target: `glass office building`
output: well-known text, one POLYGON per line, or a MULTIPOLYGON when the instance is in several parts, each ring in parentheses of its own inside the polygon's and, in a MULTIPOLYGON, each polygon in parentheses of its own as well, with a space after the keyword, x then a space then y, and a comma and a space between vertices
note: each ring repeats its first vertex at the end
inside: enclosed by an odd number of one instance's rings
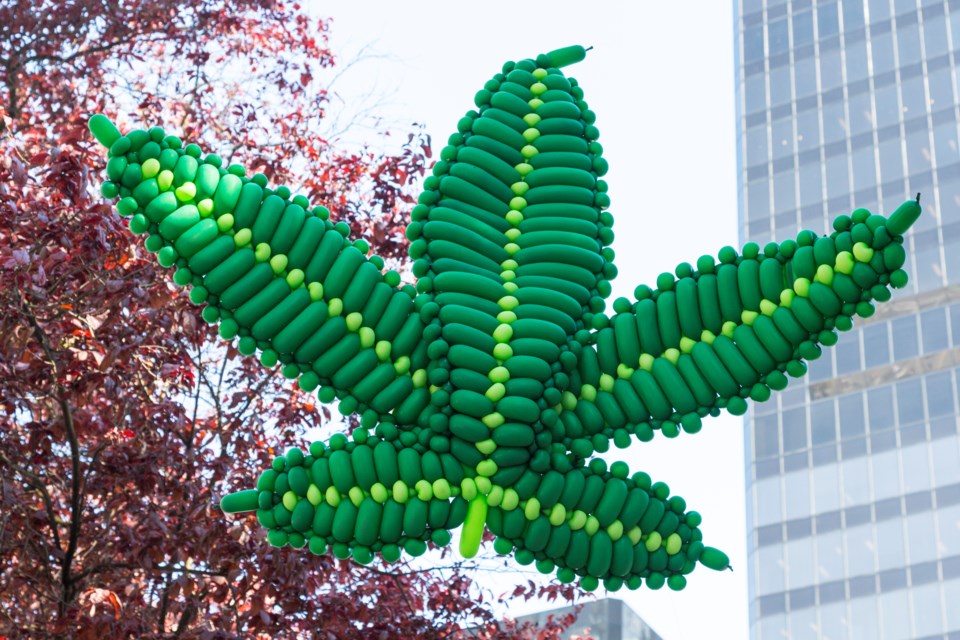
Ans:
POLYGON ((908 286, 811 364, 808 376, 747 414, 745 435, 751 637, 756 638, 960 638, 960 439, 957 425, 960 376, 960 154, 958 150, 958 86, 960 67, 960 0, 735 0, 738 159, 740 239, 764 242, 794 237, 801 228, 826 233, 831 218, 860 206, 888 216, 901 202, 922 191, 923 216, 908 234, 908 286))

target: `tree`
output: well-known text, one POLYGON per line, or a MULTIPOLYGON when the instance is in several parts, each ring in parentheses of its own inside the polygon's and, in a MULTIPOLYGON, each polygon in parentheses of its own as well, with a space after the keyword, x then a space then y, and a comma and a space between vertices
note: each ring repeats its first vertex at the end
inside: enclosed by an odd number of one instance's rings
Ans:
MULTIPOLYGON (((103 163, 85 129, 89 113, 104 112, 128 126, 157 121, 157 113, 176 114, 175 128, 189 141, 231 139, 236 147, 217 152, 325 204, 371 241, 379 254, 400 261, 405 251, 401 222, 413 201, 410 192, 431 155, 427 136, 413 126, 400 152, 347 151, 323 137, 327 96, 318 79, 336 60, 326 41, 328 22, 310 19, 297 5, 266 0, 126 3, 78 1, 0 5, 0 151, 0 487, 0 637, 294 637, 300 635, 335 638, 454 637, 469 623, 485 638, 554 637, 569 619, 534 630, 498 623, 489 608, 490 596, 476 589, 469 568, 444 555, 444 570, 423 570, 404 564, 367 566, 268 547, 255 523, 225 518, 214 505, 227 487, 249 486, 279 448, 302 443, 304 430, 330 414, 280 376, 224 346, 191 305, 170 285, 95 190, 103 163)), ((527 584, 509 597, 573 597, 574 589, 527 584)))

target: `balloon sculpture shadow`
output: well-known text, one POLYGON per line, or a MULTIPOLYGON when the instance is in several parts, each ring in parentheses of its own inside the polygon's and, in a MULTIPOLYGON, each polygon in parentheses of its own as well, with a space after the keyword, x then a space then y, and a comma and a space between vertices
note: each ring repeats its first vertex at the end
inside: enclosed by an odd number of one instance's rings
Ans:
POLYGON ((476 110, 465 114, 426 181, 407 231, 417 286, 406 285, 341 222, 333 224, 327 210, 253 175, 156 128, 121 133, 103 115, 90 118, 92 134, 110 151, 103 196, 118 199, 117 210, 174 277, 224 337, 269 367, 282 363, 283 375, 362 420, 350 439, 342 434, 276 458, 252 489, 226 495, 220 504, 226 513, 254 511, 270 542, 369 563, 377 553, 387 561, 451 542, 450 530, 463 526, 460 549, 467 558, 477 553, 485 527, 497 536, 494 548, 567 583, 579 577, 583 588, 682 587, 698 563, 717 570, 728 568, 727 555, 702 543, 701 518, 663 483, 592 456, 615 445, 700 431, 702 418, 725 409, 736 416, 783 388, 844 331, 907 282, 902 235, 920 215, 919 200, 906 202, 888 219, 862 209, 837 217, 828 237, 804 230, 794 240, 722 250, 657 277, 656 288, 637 286, 634 300, 614 300, 612 316, 603 312, 616 272, 602 147, 581 87, 559 69, 585 57, 583 47, 570 47, 504 66, 475 96, 476 110))

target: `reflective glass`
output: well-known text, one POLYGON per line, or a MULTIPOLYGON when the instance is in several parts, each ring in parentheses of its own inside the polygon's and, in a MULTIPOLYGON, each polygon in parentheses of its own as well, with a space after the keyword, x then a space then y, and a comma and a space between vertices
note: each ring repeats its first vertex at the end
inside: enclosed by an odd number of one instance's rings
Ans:
POLYGON ((845 439, 863 435, 865 432, 865 419, 863 405, 863 401, 861 393, 851 394, 838 398, 839 416, 839 423, 841 439, 845 439))
POLYGON ((873 474, 874 498, 879 500, 899 495, 900 490, 898 457, 895 450, 872 454, 871 459, 873 474))
POLYGON ((852 640, 875 640, 881 636, 879 625, 879 613, 876 597, 869 597, 852 599, 850 603, 851 621, 850 627, 852 640))
POLYGON ((935 584, 927 584, 922 586, 914 588, 912 593, 914 614, 913 621, 917 637, 929 636, 946 631, 941 624, 942 606, 939 586, 935 584))
POLYGON ((784 474, 784 481, 786 516, 787 520, 811 516, 810 496, 810 473, 807 469, 784 474))
MULTIPOLYGON (((901 141, 898 137, 893 139, 885 140, 879 144, 880 176, 880 181, 885 182, 890 180, 899 178, 904 175, 901 145, 901 141)), ((903 199, 901 194, 894 195, 894 202, 902 202, 903 199)))
POLYGON ((745 113, 750 114, 765 109, 766 101, 765 76, 761 74, 747 77, 745 83, 745 113))
POLYGON ((953 102, 953 95, 952 76, 949 68, 944 68, 933 71, 928 74, 928 84, 930 92, 930 111, 935 112, 951 106, 953 102))
POLYGON ((879 522, 876 525, 878 559, 879 571, 905 566, 906 562, 903 534, 903 522, 899 519, 892 519, 879 522))
POLYGON ((891 17, 890 6, 889 0, 869 0, 868 4, 869 10, 869 19, 871 23, 874 23, 887 18, 891 17))
POLYGON ((868 404, 868 423, 871 431, 873 432, 890 428, 894 425, 893 403, 891 393, 893 389, 889 386, 885 386, 867 390, 868 404))
POLYGON ((935 532, 936 530, 932 512, 927 511, 906 516, 906 523, 908 535, 908 546, 911 564, 933 560, 937 558, 937 552, 935 532))
POLYGON ((795 212, 796 208, 795 187, 795 175, 793 171, 787 171, 782 173, 775 175, 773 180, 774 190, 774 212, 777 213, 786 211, 791 212, 795 212))
POLYGON ((904 493, 910 493, 918 491, 925 491, 931 488, 930 469, 928 446, 925 442, 907 447, 901 448, 904 488, 904 493))
POLYGON ((845 460, 842 465, 844 502, 844 506, 868 504, 870 500, 869 466, 866 458, 857 458, 850 460, 845 460))
POLYGON ((783 412, 784 451, 794 451, 807 448, 806 406, 800 406, 783 412))
POLYGON ((786 544, 788 575, 788 589, 794 589, 814 585, 815 578, 814 541, 810 537, 792 541, 786 544))
POLYGON ((836 361, 837 375, 840 376, 857 371, 861 368, 860 357, 860 352, 859 331, 842 337, 840 341, 836 346, 836 361))
POLYGON ((848 575, 857 576, 875 572, 876 554, 876 545, 874 539, 873 525, 865 524, 859 526, 848 528, 845 533, 848 575))
POLYGON ((946 507, 940 507, 937 512, 940 553, 941 557, 947 557, 960 554, 960 504, 946 507))
POLYGON ((890 351, 888 341, 888 325, 885 323, 877 323, 866 326, 863 330, 865 367, 869 368, 886 364, 890 361, 890 351))
POLYGON ((897 34, 897 38, 900 66, 906 66, 920 61, 921 55, 918 23, 914 21, 913 23, 904 25, 898 25, 897 34))
POLYGON ((915 357, 919 354, 916 317, 911 315, 906 317, 898 318, 892 322, 892 326, 894 359, 899 360, 915 357))
POLYGON ((763 24, 761 23, 747 28, 744 32, 744 59, 746 63, 764 59, 764 45, 763 24))
POLYGON ((821 40, 839 34, 838 8, 835 1, 824 4, 819 4, 817 8, 818 36, 821 40))
POLYGON ((778 425, 777 414, 762 416, 755 418, 755 429, 754 433, 755 447, 755 457, 760 458, 770 457, 779 455, 779 446, 778 425))
POLYGON ((915 378, 899 382, 896 386, 897 390, 898 414, 900 425, 903 426, 922 421, 924 417, 924 408, 921 382, 919 378, 915 378))
POLYGON ((822 535, 816 536, 815 541, 817 552, 817 575, 819 584, 843 578, 843 551, 842 534, 839 530, 822 535))
POLYGON ((792 611, 789 616, 791 638, 810 638, 815 637, 819 627, 817 619, 817 609, 812 607, 799 610, 795 610, 791 604, 792 611))
POLYGON ((825 105, 823 109, 823 118, 824 140, 827 144, 845 139, 847 135, 848 128, 842 102, 833 104, 825 105))
POLYGON ((834 404, 832 399, 828 399, 811 404, 811 438, 813 446, 835 441, 836 439, 836 431, 834 409, 834 404))
MULTIPOLYGON (((957 446, 956 440, 952 440, 932 447, 934 477, 936 486, 940 486, 960 482, 960 451, 957 446)), ((960 553, 960 547, 956 550, 960 553)))
POLYGON ((807 59, 797 60, 794 66, 794 71, 797 99, 814 95, 817 91, 816 68, 815 62, 813 58, 805 58, 807 59))
POLYGON ((881 594, 879 598, 883 629, 884 633, 883 638, 891 640, 906 640, 912 637, 910 620, 909 601, 903 590, 881 594))
POLYGON ((772 107, 787 104, 791 101, 791 86, 790 67, 787 65, 770 70, 770 98, 772 107))
POLYGON ((851 135, 856 135, 865 133, 871 131, 874 125, 874 120, 872 110, 872 103, 870 94, 862 94, 852 97, 849 101, 849 114, 851 125, 851 135))
POLYGON ((820 613, 822 638, 848 638, 849 626, 846 614, 846 602, 837 602, 821 607, 820 613))
POLYGON ((890 86, 879 88, 875 91, 876 111, 877 117, 876 121, 878 129, 896 124, 899 120, 900 106, 899 108, 898 97, 896 86, 890 86))
POLYGON ((852 154, 852 162, 854 189, 858 190, 873 187, 877 184, 876 163, 874 147, 870 146, 855 150, 852 154))
POLYGON ((747 130, 746 134, 747 152, 747 166, 751 166, 766 163, 768 159, 767 131, 766 126, 759 126, 747 130))
POLYGON ((837 463, 814 468, 813 473, 814 495, 815 509, 819 512, 834 510, 840 507, 840 498, 838 470, 837 463))
POLYGON ((951 121, 934 127, 934 141, 937 166, 945 166, 960 161, 960 147, 957 140, 957 127, 955 122, 951 121))
POLYGON ((769 184, 765 179, 753 182, 747 184, 747 193, 749 209, 749 214, 752 219, 767 217, 771 215, 769 200, 769 184))
POLYGON ((885 72, 892 71, 895 67, 893 40, 891 33, 872 35, 871 48, 873 63, 873 72, 875 76, 885 72))
POLYGON ((954 605, 954 603, 960 602, 960 580, 950 580, 945 582, 943 586, 944 592, 944 598, 947 605, 945 608, 946 612, 947 628, 951 630, 960 629, 960 607, 954 605))
POLYGON ((758 559, 760 570, 758 585, 758 595, 763 595, 780 592, 785 589, 785 575, 784 570, 785 564, 783 544, 775 544, 758 549, 758 559))
POLYGON ((921 333, 924 353, 933 353, 947 348, 949 345, 947 325, 946 310, 942 307, 929 310, 921 313, 921 333))
POLYGON ((929 60, 945 53, 949 50, 947 34, 946 18, 942 15, 930 17, 925 17, 923 26, 924 36, 924 45, 927 59, 929 60))
POLYGON ((782 521, 782 505, 780 477, 765 478, 755 483, 755 490, 757 498, 757 525, 760 526, 782 521))
MULTIPOLYGON (((772 123, 772 141, 773 159, 779 159, 790 155, 794 152, 793 145, 793 120, 788 116, 772 123)), ((776 195, 776 185, 774 194, 776 195)))
MULTIPOLYGON (((818 204, 823 200, 822 191, 822 182, 821 167, 818 161, 817 163, 801 165, 799 169, 800 197, 800 206, 803 207, 810 205, 818 204)), ((820 223, 819 218, 816 222, 820 223)))

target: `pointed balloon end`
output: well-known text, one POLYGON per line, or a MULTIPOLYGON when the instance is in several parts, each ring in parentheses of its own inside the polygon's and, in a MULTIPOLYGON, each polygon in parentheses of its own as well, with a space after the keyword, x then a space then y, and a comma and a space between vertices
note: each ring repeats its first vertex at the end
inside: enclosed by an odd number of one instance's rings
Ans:
POLYGON ((89 129, 98 142, 106 148, 110 148, 121 136, 119 129, 103 114, 95 114, 89 119, 88 124, 89 129))
POLYGON ((223 497, 220 502, 220 507, 223 512, 228 513, 239 513, 252 511, 256 511, 259 507, 258 500, 258 491, 254 489, 232 493, 223 497))
POLYGON ((888 231, 895 235, 901 235, 907 231, 917 220, 920 216, 922 211, 920 204, 920 195, 918 192, 916 200, 909 200, 899 206, 889 218, 886 225, 888 231))

